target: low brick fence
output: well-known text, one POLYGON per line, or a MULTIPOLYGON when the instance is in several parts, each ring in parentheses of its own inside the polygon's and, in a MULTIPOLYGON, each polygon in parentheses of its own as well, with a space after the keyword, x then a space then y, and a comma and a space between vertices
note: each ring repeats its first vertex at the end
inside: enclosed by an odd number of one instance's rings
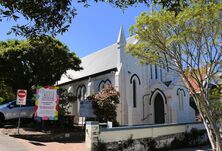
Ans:
POLYGON ((101 128, 98 122, 92 121, 94 122, 86 122, 86 147, 87 151, 98 150, 142 150, 148 150, 153 147, 158 148, 169 148, 173 145, 177 145, 180 143, 190 143, 191 145, 197 143, 202 144, 208 141, 206 133, 197 133, 205 130, 203 123, 195 123, 173 124, 164 124, 152 125, 130 126, 121 127, 107 128, 101 128), (185 139, 189 139, 188 141, 185 139))

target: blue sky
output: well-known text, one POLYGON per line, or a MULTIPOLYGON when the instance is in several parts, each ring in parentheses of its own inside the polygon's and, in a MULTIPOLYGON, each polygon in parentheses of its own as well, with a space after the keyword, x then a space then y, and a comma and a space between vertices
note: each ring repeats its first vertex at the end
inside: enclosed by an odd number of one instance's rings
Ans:
MULTIPOLYGON (((78 15, 74 19, 69 29, 69 31, 62 35, 58 35, 57 38, 68 46, 70 50, 75 52, 79 57, 83 57, 91 53, 101 49, 107 46, 116 42, 121 24, 124 28, 126 37, 130 36, 128 30, 131 25, 135 23, 137 17, 141 12, 150 10, 146 5, 142 5, 135 7, 131 7, 125 10, 124 11, 114 7, 109 4, 103 3, 92 3, 91 7, 86 8, 79 4, 75 5, 78 15)), ((0 40, 15 39, 21 39, 21 37, 16 37, 12 34, 13 35, 6 35, 7 32, 14 23, 9 21, 3 21, 0 25, 0 40)))

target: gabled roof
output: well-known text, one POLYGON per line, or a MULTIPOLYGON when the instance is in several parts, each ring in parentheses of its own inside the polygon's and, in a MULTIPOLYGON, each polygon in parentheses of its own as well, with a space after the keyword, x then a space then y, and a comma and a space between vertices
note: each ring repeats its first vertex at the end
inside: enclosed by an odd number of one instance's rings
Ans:
POLYGON ((119 44, 114 44, 107 47, 89 55, 85 57, 81 58, 82 64, 81 62, 81 67, 83 67, 83 70, 79 71, 68 70, 66 74, 61 77, 60 81, 58 81, 58 84, 66 83, 71 81, 79 79, 102 72, 116 68, 117 68, 117 60, 118 58, 117 53, 119 44))
POLYGON ((99 73, 103 74, 117 69, 118 61, 118 51, 120 51, 120 46, 125 46, 127 42, 128 44, 137 42, 134 36, 127 38, 127 41, 125 38, 123 27, 121 27, 120 30, 118 37, 117 42, 112 45, 109 46, 100 50, 85 57, 81 58, 82 64, 81 62, 81 67, 83 67, 83 70, 79 71, 68 70, 66 73, 67 74, 63 74, 60 80, 57 84, 61 85, 62 84, 68 83, 72 81, 84 78, 86 78, 93 75, 98 75, 99 73))

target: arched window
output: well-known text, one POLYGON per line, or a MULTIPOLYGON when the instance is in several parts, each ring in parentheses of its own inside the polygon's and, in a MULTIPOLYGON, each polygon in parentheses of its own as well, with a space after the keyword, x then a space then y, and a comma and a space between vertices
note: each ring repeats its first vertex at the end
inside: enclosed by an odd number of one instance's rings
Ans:
POLYGON ((106 83, 102 80, 99 84, 98 89, 98 91, 100 91, 104 88, 105 84, 106 83))
POLYGON ((157 65, 155 65, 155 79, 158 79, 158 74, 157 65))
POLYGON ((152 64, 150 64, 150 76, 152 80, 153 78, 153 74, 152 76, 153 73, 152 64))
POLYGON ((133 83, 133 107, 136 107, 137 95, 137 91, 136 80, 134 78, 133 83))
POLYGON ((136 89, 138 89, 138 85, 142 84, 141 83, 140 79, 139 79, 138 75, 134 74, 133 74, 130 79, 130 84, 132 84, 132 91, 133 95, 132 93, 133 97, 132 95, 133 101, 133 107, 136 107, 137 105, 138 90, 136 89))
POLYGON ((179 96, 178 94, 179 100, 179 110, 182 111, 183 111, 183 97, 184 97, 182 92, 180 90, 179 96))
POLYGON ((179 111, 183 111, 184 109, 184 101, 185 93, 184 89, 179 88, 178 90, 177 88, 178 102, 179 111))
POLYGON ((101 81, 98 86, 98 91, 100 91, 106 86, 104 85, 109 85, 107 84, 111 85, 113 83, 108 79, 104 80, 101 80, 101 81))
POLYGON ((85 85, 81 85, 79 86, 78 87, 76 92, 77 100, 79 101, 84 100, 86 97, 86 89, 85 85))
POLYGON ((162 70, 160 67, 160 80, 163 81, 163 77, 162 70))
POLYGON ((162 60, 160 60, 159 62, 160 66, 159 67, 160 71, 159 69, 160 73, 159 72, 160 76, 159 74, 160 77, 160 81, 163 81, 163 72, 165 68, 165 66, 162 60))

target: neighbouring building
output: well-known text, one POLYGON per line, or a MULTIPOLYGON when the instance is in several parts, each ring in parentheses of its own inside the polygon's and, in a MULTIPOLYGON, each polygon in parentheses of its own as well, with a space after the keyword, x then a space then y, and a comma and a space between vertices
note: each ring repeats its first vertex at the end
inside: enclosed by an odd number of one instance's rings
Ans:
MULTIPOLYGON (((207 84, 206 80, 207 82, 206 66, 201 68, 200 69, 201 76, 203 80, 203 85, 207 88, 211 90, 218 87, 219 86, 221 86, 222 82, 221 77, 222 73, 221 75, 221 67, 219 67, 218 71, 209 82, 208 84, 207 84)), ((187 77, 190 83, 194 89, 196 94, 200 95, 200 89, 201 89, 198 84, 194 77, 196 76, 192 76, 192 72, 189 72, 189 68, 188 71, 186 74, 187 77)), ((195 111, 195 115, 196 119, 197 122, 201 122, 202 121, 201 116, 199 112, 195 102, 192 96, 190 94, 190 104, 195 111)), ((187 86, 187 88, 189 88, 188 84, 186 84, 187 86)), ((196 70, 192 71, 195 72, 195 71, 196 70)))
POLYGON ((127 43, 134 43, 139 42, 133 37, 125 39, 123 28, 121 28, 118 37, 117 42, 103 49, 82 58, 82 63, 81 65, 84 69, 80 71, 73 71, 69 70, 65 75, 63 75, 58 83, 61 87, 68 89, 68 91, 74 93, 77 97, 77 101, 72 104, 71 112, 75 117, 75 123, 81 123, 81 118, 79 117, 80 101, 84 99, 91 94, 99 91, 103 88, 104 84, 112 84, 120 93, 120 103, 118 104, 117 115, 117 121, 122 125, 150 124, 171 123, 178 123, 195 122, 195 110, 190 106, 189 97, 190 97, 185 85, 179 75, 166 67, 162 67, 151 64, 140 64, 139 60, 130 55, 125 52, 125 47, 127 43))

